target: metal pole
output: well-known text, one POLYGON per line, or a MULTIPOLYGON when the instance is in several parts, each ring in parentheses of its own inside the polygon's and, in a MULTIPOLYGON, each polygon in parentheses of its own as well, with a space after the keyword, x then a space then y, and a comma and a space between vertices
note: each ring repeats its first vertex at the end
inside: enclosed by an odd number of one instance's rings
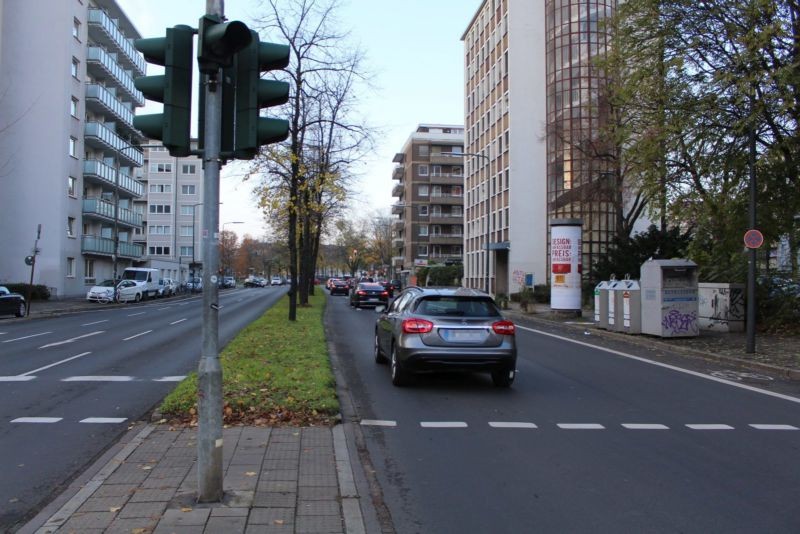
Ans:
MULTIPOLYGON (((203 230, 202 235, 205 245, 203 252, 203 304, 202 347, 198 371, 198 502, 220 502, 223 496, 223 477, 222 460, 223 450, 222 427, 222 371, 218 351, 218 297, 217 274, 219 259, 219 187, 221 132, 221 95, 218 72, 212 75, 203 75, 205 96, 205 122, 203 159, 205 167, 204 176, 203 230)), ((223 0, 206 0, 206 14, 224 17, 223 0)))
POLYGON ((34 274, 36 259, 38 252, 38 241, 41 236, 41 231, 42 225, 38 223, 37 230, 37 237, 34 245, 32 259, 31 263, 30 278, 29 285, 27 290, 26 311, 26 318, 30 313, 30 306, 32 299, 32 289, 34 278, 34 274))
MULTIPOLYGON (((756 353, 756 276, 757 248, 749 248, 748 270, 746 316, 746 353, 756 353)), ((749 148, 750 195, 749 202, 749 217, 750 229, 755 229, 757 224, 756 211, 757 188, 755 167, 756 159, 755 104, 755 86, 750 96, 750 106, 751 118, 749 148)))

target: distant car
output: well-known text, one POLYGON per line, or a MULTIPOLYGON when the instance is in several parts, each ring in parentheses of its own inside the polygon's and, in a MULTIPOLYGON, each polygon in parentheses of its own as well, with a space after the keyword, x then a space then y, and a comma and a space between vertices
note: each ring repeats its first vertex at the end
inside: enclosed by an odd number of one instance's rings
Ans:
POLYGON ((278 276, 272 276, 271 279, 270 285, 274 286, 278 285, 283 285, 282 277, 278 276))
POLYGON ((114 281, 109 279, 91 287, 87 293, 86 300, 88 301, 108 303, 114 301, 115 293, 115 285, 114 281))
POLYGON ((187 279, 186 287, 188 291, 195 292, 201 292, 203 289, 203 282, 201 277, 197 277, 187 279))
POLYGON ((177 283, 170 278, 161 278, 158 283, 159 284, 158 295, 160 297, 168 297, 173 295, 177 293, 177 283))
POLYGON ((116 286, 116 300, 120 302, 127 302, 131 301, 138 302, 142 300, 144 296, 144 288, 133 280, 123 280, 116 286))
POLYGON ((341 294, 346 296, 349 295, 349 286, 345 281, 341 280, 334 280, 330 288, 330 295, 334 295, 341 294))
POLYGON ((235 288, 236 286, 236 281, 234 277, 230 276, 227 276, 223 278, 223 287, 226 288, 235 288))
POLYGON ((496 387, 509 387, 515 378, 517 357, 514 323, 505 319, 491 297, 482 291, 464 288, 421 288, 413 286, 403 290, 387 309, 379 308, 380 316, 375 324, 374 356, 377 363, 390 362, 392 383, 397 386, 406 385, 411 373, 444 370, 489 372, 496 387))
POLYGON ((395 292, 399 292, 401 289, 401 285, 399 280, 386 280, 379 282, 382 284, 389 294, 389 297, 392 298, 395 292))
POLYGON ((380 283, 363 282, 358 284, 350 291, 350 305, 356 308, 364 306, 371 306, 386 305, 388 302, 388 293, 380 283))
POLYGON ((18 317, 23 317, 26 313, 26 302, 24 297, 17 293, 13 293, 4 286, 0 286, 0 314, 12 314, 18 317))

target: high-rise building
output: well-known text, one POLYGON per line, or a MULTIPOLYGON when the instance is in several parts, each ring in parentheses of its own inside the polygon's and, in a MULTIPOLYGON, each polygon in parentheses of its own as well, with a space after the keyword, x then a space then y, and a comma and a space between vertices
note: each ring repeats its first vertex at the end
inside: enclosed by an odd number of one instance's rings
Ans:
POLYGON ((0 196, 0 283, 29 281, 30 269, 23 260, 32 253, 40 224, 41 228, 33 282, 49 286, 56 296, 85 294, 86 286, 121 273, 124 267, 144 262, 144 247, 133 240, 135 229, 142 226, 142 215, 133 209, 134 200, 144 195, 144 185, 134 178, 134 170, 143 165, 143 152, 130 146, 141 143, 141 135, 132 126, 135 108, 144 105, 144 95, 134 87, 134 78, 145 73, 145 61, 131 44, 140 34, 114 0, 66 0, 53 2, 5 1, 0 6, 0 196))
POLYGON ((483 0, 463 35, 465 76, 465 190, 465 285, 505 294, 520 291, 530 273, 535 284, 549 283, 549 222, 555 219, 582 219, 582 264, 589 267, 605 250, 615 231, 614 208, 607 198, 608 168, 587 150, 599 133, 603 114, 597 97, 604 81, 591 66, 591 58, 604 52, 608 40, 601 21, 613 12, 617 0, 483 0))
POLYGON ((396 164, 391 178, 398 181, 391 194, 399 200, 392 206, 392 213, 397 216, 392 222, 393 239, 392 244, 395 254, 392 259, 392 268, 395 276, 402 279, 406 283, 416 267, 461 261, 463 257, 463 193, 464 189, 463 160, 464 127, 459 125, 420 124, 407 140, 402 149, 393 159, 396 164))

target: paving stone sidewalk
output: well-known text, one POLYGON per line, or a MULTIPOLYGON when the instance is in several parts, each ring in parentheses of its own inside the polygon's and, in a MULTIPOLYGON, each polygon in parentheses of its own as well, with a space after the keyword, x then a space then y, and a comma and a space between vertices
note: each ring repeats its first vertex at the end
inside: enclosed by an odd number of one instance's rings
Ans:
POLYGON ((303 533, 363 533, 365 529, 342 426, 293 428, 235 427, 223 429, 224 498, 222 503, 197 504, 196 428, 178 429, 160 423, 146 426, 64 505, 41 526, 30 523, 18 532, 39 534, 62 533, 174 533, 211 534, 262 533, 266 534, 303 533))

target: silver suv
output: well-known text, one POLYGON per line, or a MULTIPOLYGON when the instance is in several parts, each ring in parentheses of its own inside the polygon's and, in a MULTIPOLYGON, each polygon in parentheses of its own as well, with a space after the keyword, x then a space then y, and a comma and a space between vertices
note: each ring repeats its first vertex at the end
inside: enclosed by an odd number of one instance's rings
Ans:
POLYGON ((392 383, 397 386, 406 385, 411 373, 446 370, 490 372, 495 386, 508 388, 515 378, 517 357, 514 323, 505 319, 491 297, 482 291, 465 288, 423 288, 411 286, 402 291, 387 309, 381 306, 376 309, 380 314, 375 327, 374 351, 375 361, 379 363, 390 362, 392 383))

